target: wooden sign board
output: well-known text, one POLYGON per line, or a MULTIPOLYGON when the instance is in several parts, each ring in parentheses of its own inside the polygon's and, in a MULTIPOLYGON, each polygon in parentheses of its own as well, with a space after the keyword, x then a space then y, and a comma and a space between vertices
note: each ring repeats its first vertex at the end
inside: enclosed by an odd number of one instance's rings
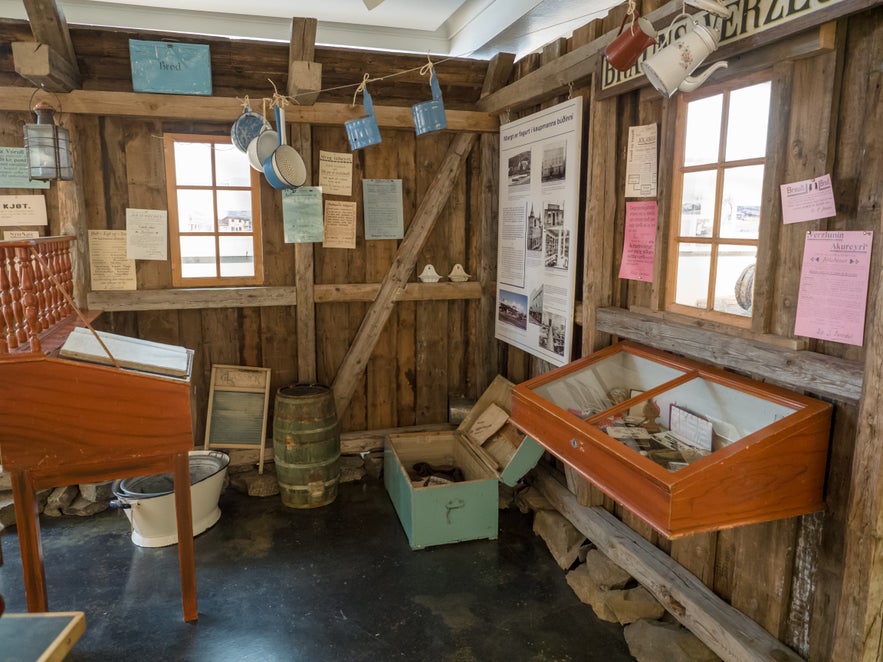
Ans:
POLYGON ((259 473, 263 473, 270 384, 270 369, 216 364, 212 366, 212 370, 205 436, 205 448, 259 449, 259 473))

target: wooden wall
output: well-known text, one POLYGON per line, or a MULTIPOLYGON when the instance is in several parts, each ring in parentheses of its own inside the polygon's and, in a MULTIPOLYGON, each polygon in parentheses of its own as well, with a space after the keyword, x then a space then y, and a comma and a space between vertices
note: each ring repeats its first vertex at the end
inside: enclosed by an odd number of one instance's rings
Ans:
MULTIPOLYGON (((660 226, 657 238, 657 252, 666 245, 670 223, 666 209, 674 124, 674 100, 664 100, 650 86, 602 99, 589 79, 581 91, 586 100, 587 140, 583 170, 586 190, 581 231, 583 249, 582 355, 631 334, 630 313, 649 316, 652 334, 676 343, 680 335, 701 327, 711 355, 740 338, 771 342, 784 350, 807 349, 822 356, 862 364, 866 347, 793 338, 793 330, 805 231, 819 229, 876 230, 874 260, 871 271, 866 337, 871 343, 877 330, 873 324, 879 285, 883 166, 874 148, 880 142, 879 73, 883 43, 883 10, 879 6, 809 32, 822 46, 807 56, 805 45, 795 45, 797 37, 770 44, 752 54, 731 58, 730 69, 707 84, 768 66, 773 72, 777 92, 773 102, 780 129, 770 138, 775 147, 768 164, 779 182, 796 181, 831 172, 837 200, 837 218, 782 227, 779 204, 771 204, 763 255, 759 255, 754 305, 762 321, 747 333, 677 319, 661 310, 665 265, 658 259, 655 283, 618 280, 624 220, 623 178, 629 126, 658 123, 660 140, 660 226), (594 322, 602 309, 612 321, 600 328, 594 322), (616 319, 624 322, 618 335, 616 319)), ((687 568, 725 600, 810 660, 835 660, 835 625, 840 604, 850 599, 842 585, 859 402, 851 398, 833 399, 835 410, 828 475, 825 512, 668 541, 592 487, 570 474, 570 486, 584 505, 603 505, 687 568)), ((625 6, 576 33, 558 55, 618 28, 625 6)), ((506 351, 508 376, 516 382, 548 369, 511 346, 506 351)), ((517 63, 516 77, 524 77, 544 64, 539 56, 517 63)), ((774 371, 741 370, 753 378, 776 382, 774 371)), ((804 380, 805 393, 832 400, 825 390, 804 380)), ((644 2, 644 16, 664 3, 644 2)), ((841 630, 860 630, 861 624, 841 624, 841 630)), ((765 195, 778 197, 778 187, 765 195)))
MULTIPOLYGON (((340 416, 343 430, 366 430, 447 421, 449 396, 478 397, 488 383, 488 371, 480 369, 478 300, 473 297, 440 299, 430 296, 397 303, 348 407, 340 416)), ((446 131, 417 137, 411 128, 382 128, 383 143, 354 153, 353 195, 347 199, 358 203, 357 249, 326 249, 314 244, 314 282, 337 287, 331 302, 316 303, 316 373, 319 383, 331 384, 369 305, 359 288, 382 281, 395 257, 398 241, 364 241, 361 180, 365 178, 400 178, 403 182, 405 231, 434 177, 455 134, 446 131)), ((229 135, 230 123, 126 117, 96 112, 62 117, 72 132, 77 182, 55 183, 47 194, 52 233, 64 231, 62 205, 70 203, 72 186, 76 184, 87 229, 125 229, 125 208, 167 209, 162 142, 163 132, 229 135)), ((196 439, 203 439, 211 365, 218 363, 271 367, 273 389, 299 381, 295 305, 267 305, 177 309, 175 290, 168 290, 168 309, 105 312, 95 325, 100 329, 195 349, 194 375, 196 439)), ((444 275, 458 262, 471 274, 488 271, 478 232, 485 224, 481 216, 495 190, 473 184, 481 179, 482 148, 477 145, 454 183, 451 196, 421 252, 411 282, 427 262, 444 275)), ((284 91, 288 64, 288 45, 249 44, 220 39, 190 39, 211 45, 214 95, 259 98, 272 95, 271 79, 284 91)), ((131 91, 127 38, 158 39, 157 35, 98 30, 71 29, 86 90, 131 91)), ((317 48, 315 59, 323 64, 323 87, 352 84, 353 88, 323 93, 319 102, 349 102, 364 70, 381 77, 423 65, 426 57, 317 48)), ((261 196, 265 286, 294 288, 296 266, 294 246, 283 241, 281 194, 262 180, 261 196)), ((487 62, 450 59, 436 66, 448 109, 471 108, 481 91, 487 62)), ((371 85, 375 106, 409 105, 431 97, 427 78, 415 71, 371 85)), ((0 85, 29 86, 14 73, 9 41, 31 39, 26 22, 0 21, 0 85)), ((350 152, 343 124, 306 127, 311 142, 312 172, 317 174, 319 151, 350 152)), ((138 290, 163 290, 172 287, 168 262, 137 261, 138 290)), ((25 112, 0 115, 0 145, 22 146, 21 125, 32 120, 25 112)), ((34 192, 6 190, 13 195, 34 192)))
MULTIPOLYGON (((674 106, 647 87, 601 99, 588 73, 575 82, 573 92, 585 98, 581 271, 578 286, 582 291, 575 353, 587 354, 633 332, 635 315, 649 316, 655 334, 675 342, 696 331, 720 355, 736 341, 748 353, 754 340, 788 351, 810 348, 818 356, 862 364, 864 348, 792 338, 803 234, 808 228, 874 229, 880 242, 882 164, 880 158, 880 63, 883 56, 883 10, 878 5, 840 20, 817 40, 826 47, 796 56, 789 38, 731 59, 730 69, 715 81, 763 66, 773 67, 781 122, 771 160, 781 182, 832 172, 838 203, 836 219, 781 229, 776 211, 768 220, 775 229, 765 240, 764 269, 754 301, 764 312, 758 328, 734 335, 728 329, 679 321, 659 310, 666 266, 658 260, 656 285, 617 279, 624 216, 623 179, 628 126, 657 122, 660 128, 660 247, 669 235, 666 202, 674 106)), ((825 512, 667 542, 592 487, 571 476, 570 486, 584 504, 603 505, 696 575, 717 594, 810 660, 838 659, 837 612, 856 586, 843 587, 856 442, 865 434, 857 398, 831 397, 835 407, 825 512)), ((499 358, 483 350, 489 342, 478 334, 494 313, 486 300, 425 300, 398 302, 344 417, 345 430, 369 429, 446 420, 448 395, 478 396, 497 368, 516 383, 549 368, 518 349, 499 344, 499 358)), ((94 116, 76 116, 82 196, 48 196, 53 233, 65 228, 65 216, 81 208, 90 228, 123 228, 125 207, 165 207, 160 135, 165 130, 224 133, 227 125, 104 116, 98 110, 94 116)), ((106 329, 197 349, 197 429, 202 430, 210 364, 220 362, 272 367, 275 387, 297 380, 297 343, 293 305, 108 313, 103 318, 106 329)), ((497 149, 493 134, 484 134, 468 161, 417 265, 432 262, 441 274, 460 261, 468 272, 492 280, 494 269, 487 248, 493 237, 497 149)), ((448 132, 416 138, 411 130, 385 130, 383 144, 357 153, 355 179, 402 177, 406 223, 425 193, 452 137, 448 132)), ((261 45, 240 53, 237 45, 219 40, 212 50, 222 55, 217 75, 219 94, 265 96, 264 79, 285 80, 287 48, 261 45)), ((361 231, 356 251, 315 248, 315 283, 346 285, 379 282, 394 258, 395 242, 364 242, 361 231)), ((316 304, 317 370, 319 381, 331 382, 369 304, 355 299, 316 304)), ((128 90, 128 71, 122 61, 125 35, 85 30, 71 30, 88 89, 128 90)), ((294 251, 282 241, 280 195, 265 185, 262 193, 267 285, 294 285, 294 251)), ((316 49, 329 84, 350 83, 367 69, 375 76, 420 65, 417 58, 316 49)), ((596 21, 517 63, 515 79, 521 80, 579 48, 601 41, 618 28, 625 8, 620 6, 602 21, 596 21)), ((457 61, 440 69, 447 106, 468 109, 478 101, 486 65, 457 61)), ((419 98, 422 81, 411 75, 372 88, 376 104, 408 104, 419 98)), ((23 85, 12 70, 7 40, 28 38, 21 24, 0 22, 0 85, 23 85)), ((311 132, 314 173, 319 150, 348 151, 342 127, 314 125, 311 132)), ((170 274, 162 264, 138 263, 139 289, 168 287, 170 274)), ((0 145, 19 145, 24 112, 0 115, 0 145)), ((512 118, 563 99, 553 93, 513 107, 512 118)), ((871 277, 868 338, 883 330, 870 326, 877 306, 879 282, 871 277)), ((657 0, 646 0, 641 8, 644 15, 665 5, 657 0)), ((819 396, 818 384, 804 379, 806 393, 819 396)), ((777 376, 761 369, 749 376, 775 381, 777 376)), ((871 274, 878 274, 881 261, 877 245, 871 274)), ((320 99, 348 102, 349 93, 320 99)), ((358 184, 352 198, 361 203, 358 184)))

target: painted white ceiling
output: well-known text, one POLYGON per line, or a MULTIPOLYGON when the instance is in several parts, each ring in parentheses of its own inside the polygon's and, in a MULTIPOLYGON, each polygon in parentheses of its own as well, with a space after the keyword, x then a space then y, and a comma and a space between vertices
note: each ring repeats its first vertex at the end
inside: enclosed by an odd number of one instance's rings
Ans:
MULTIPOLYGON (((520 57, 561 36, 568 37, 575 28, 602 16, 623 0, 385 0, 373 10, 368 10, 363 0, 322 0, 318 2, 263 0, 60 0, 59 4, 70 26, 86 25, 209 35, 288 42, 290 38, 290 18, 309 17, 318 19, 317 44, 325 45, 482 58, 489 58, 499 51, 513 52, 520 57)), ((21 0, 0 0, 0 17, 28 19, 21 0)))

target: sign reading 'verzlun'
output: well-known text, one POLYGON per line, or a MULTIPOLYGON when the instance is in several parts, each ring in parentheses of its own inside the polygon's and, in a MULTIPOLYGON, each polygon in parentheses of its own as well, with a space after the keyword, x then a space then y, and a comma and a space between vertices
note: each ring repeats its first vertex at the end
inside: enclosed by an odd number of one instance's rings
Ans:
MULTIPOLYGON (((719 26, 721 34, 720 46, 725 45, 762 32, 795 19, 799 18, 822 8, 834 5, 844 0, 732 0, 724 5, 733 11, 731 17, 723 20, 719 26)), ((659 30, 657 45, 644 51, 636 64, 624 71, 619 71, 610 66, 606 59, 602 58, 601 67, 600 86, 603 91, 633 80, 643 75, 642 63, 653 54, 683 35, 687 31, 688 23, 684 20, 676 20, 667 29, 659 30)), ((722 20, 702 11, 691 16, 709 26, 722 20)))

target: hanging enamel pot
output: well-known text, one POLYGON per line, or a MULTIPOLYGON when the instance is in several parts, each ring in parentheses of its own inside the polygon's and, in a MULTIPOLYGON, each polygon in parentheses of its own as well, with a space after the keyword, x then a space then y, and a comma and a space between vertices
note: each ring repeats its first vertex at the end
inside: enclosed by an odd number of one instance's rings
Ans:
POLYGON ((278 144, 272 154, 264 160, 263 168, 265 176, 270 184, 276 189, 297 188, 303 185, 306 179, 306 168, 303 160, 299 153, 291 146, 286 143, 286 135, 284 109, 276 105, 275 111, 278 139, 278 144))
POLYGON ((250 143, 263 131, 271 128, 269 122, 260 114, 253 111, 247 104, 242 113, 233 124, 231 128, 231 138, 233 145, 243 153, 247 153, 248 148, 250 143))

